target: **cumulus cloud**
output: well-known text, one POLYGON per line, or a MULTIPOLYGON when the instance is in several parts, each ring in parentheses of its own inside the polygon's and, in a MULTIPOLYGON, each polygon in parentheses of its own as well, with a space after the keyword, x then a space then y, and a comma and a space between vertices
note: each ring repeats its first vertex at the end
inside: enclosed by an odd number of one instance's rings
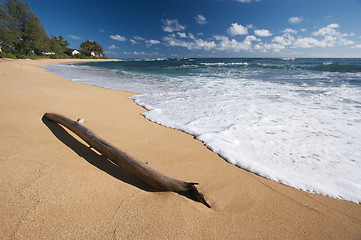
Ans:
POLYGON ((224 36, 215 36, 215 39, 219 41, 221 41, 217 44, 217 48, 218 50, 222 50, 233 51, 238 52, 242 50, 251 50, 253 40, 254 41, 261 41, 252 35, 248 36, 247 35, 243 41, 238 41, 234 39, 230 40, 228 37, 224 36))
POLYGON ((116 35, 110 35, 110 38, 117 41, 126 41, 127 40, 124 36, 116 35))
POLYGON ((259 2, 262 0, 235 0, 235 1, 243 3, 248 3, 255 2, 259 2))
POLYGON ((336 30, 336 29, 341 27, 337 24, 330 24, 325 27, 321 28, 313 33, 311 34, 315 37, 299 37, 297 38, 292 35, 299 33, 295 29, 288 28, 283 31, 283 35, 279 36, 276 36, 272 39, 272 43, 258 43, 253 49, 257 50, 264 52, 271 51, 278 52, 286 48, 304 48, 323 47, 346 46, 354 44, 354 42, 349 40, 344 37, 352 35, 348 34, 343 34, 336 30))
POLYGON ((151 39, 152 40, 146 40, 146 45, 149 46, 156 44, 160 44, 160 41, 151 39))
POLYGON ((340 27, 339 24, 335 23, 333 24, 329 24, 328 26, 321 28, 317 31, 313 33, 314 36, 318 36, 319 35, 323 36, 328 35, 340 35, 340 33, 336 30, 335 29, 335 28, 339 28, 340 27))
POLYGON ((298 32, 299 31, 289 28, 286 29, 285 28, 283 32, 287 34, 287 33, 292 34, 297 34, 298 32))
POLYGON ((292 24, 298 24, 302 22, 303 20, 303 18, 301 17, 292 17, 288 19, 288 22, 292 24))
POLYGON ((142 41, 146 40, 144 38, 139 36, 135 36, 134 38, 133 36, 133 39, 141 41, 142 41))
POLYGON ((144 55, 147 53, 143 52, 140 52, 135 51, 131 52, 123 52, 124 55, 138 55, 136 56, 140 55, 144 55))
POLYGON ((151 44, 160 44, 160 41, 156 40, 152 40, 151 38, 151 40, 147 40, 146 43, 151 44))
POLYGON ((196 39, 194 42, 194 43, 196 47, 196 49, 202 49, 209 50, 215 47, 216 47, 216 43, 213 41, 207 41, 200 39, 196 39))
POLYGON ((135 41, 137 40, 131 39, 130 38, 130 42, 134 44, 139 44, 139 42, 135 41))
MULTIPOLYGON (((177 34, 180 38, 184 38, 195 39, 195 36, 191 33, 185 34, 187 33, 181 32, 177 32, 177 34)), ((175 35, 174 36, 175 38, 175 35)))
POLYGON ((195 17, 196 22, 201 25, 207 24, 207 20, 206 19, 203 15, 199 14, 195 17))
POLYGON ((288 34, 284 34, 283 36, 277 36, 273 38, 272 42, 274 42, 280 44, 284 46, 288 46, 292 45, 292 44, 295 40, 295 39, 292 35, 288 34))
POLYGON ((169 46, 184 47, 190 50, 198 49, 196 50, 200 50, 199 49, 209 50, 216 47, 216 43, 213 41, 206 41, 202 39, 196 39, 188 38, 191 40, 182 39, 177 39, 175 35, 171 35, 163 38, 163 40, 167 43, 165 44, 169 46))
POLYGON ((270 36, 273 34, 269 32, 271 31, 264 29, 260 29, 262 30, 256 30, 254 31, 255 35, 262 37, 265 37, 270 36))
POLYGON ((148 40, 144 38, 139 36, 136 36, 131 39, 130 38, 130 42, 134 44, 139 44, 144 43, 148 46, 147 47, 157 44, 160 44, 160 42, 161 41, 152 39, 148 40))
POLYGON ((231 27, 227 30, 229 34, 234 36, 235 35, 247 35, 248 33, 248 29, 240 24, 235 23, 231 24, 231 27))
POLYGON ((319 46, 321 45, 319 41, 317 39, 310 37, 301 37, 303 38, 299 38, 293 43, 293 47, 298 48, 309 48, 319 46))
POLYGON ((321 47, 326 48, 324 47, 344 46, 350 45, 354 44, 354 42, 338 36, 325 36, 325 38, 320 40, 310 37, 299 38, 293 43, 293 47, 298 48, 296 47, 302 48, 321 47))
POLYGON ((70 34, 70 35, 67 36, 70 38, 76 40, 81 40, 82 38, 81 37, 70 34))
MULTIPOLYGON (((348 40, 346 36, 353 36, 356 34, 345 34, 339 31, 340 27, 337 23, 330 24, 317 30, 310 36, 300 36, 298 31, 292 28, 287 28, 282 31, 280 35, 274 37, 269 41, 262 40, 258 37, 268 37, 273 35, 270 30, 264 29, 254 29, 254 35, 248 35, 248 30, 254 28, 251 24, 246 27, 234 22, 227 30, 228 34, 235 36, 244 35, 243 40, 236 39, 232 39, 232 37, 223 35, 216 35, 209 39, 203 39, 198 35, 195 36, 191 33, 187 33, 183 31, 176 31, 163 38, 162 44, 172 47, 183 47, 189 50, 210 50, 229 51, 236 52, 245 51, 276 52, 274 53, 280 52, 286 49, 322 47, 322 48, 340 46, 349 46, 353 48, 360 48, 361 44, 356 44, 352 41, 348 40)), ((145 43, 152 44, 160 44, 159 40, 153 43, 145 41, 145 43)), ((304 30, 300 29, 301 34, 304 30)))
POLYGON ((267 51, 279 52, 284 49, 286 48, 283 44, 275 43, 267 43, 263 44, 259 44, 255 45, 254 49, 262 52, 269 52, 267 51))
POLYGON ((120 48, 114 45, 112 45, 107 47, 109 48, 107 49, 117 49, 120 48))
POLYGON ((324 47, 341 46, 345 46, 349 45, 354 44, 354 42, 346 39, 345 37, 348 36, 352 36, 352 34, 343 34, 336 30, 336 28, 340 28, 339 24, 335 23, 331 24, 330 24, 325 27, 321 28, 317 31, 312 33, 313 36, 322 36, 325 38, 321 40, 320 40, 318 44, 318 46, 324 47))
POLYGON ((187 38, 187 34, 183 32, 179 32, 177 33, 179 37, 183 38, 187 38))
POLYGON ((177 19, 172 20, 166 19, 162 19, 161 21, 163 25, 162 27, 163 31, 173 33, 171 32, 176 32, 185 30, 186 27, 184 25, 180 25, 177 19))

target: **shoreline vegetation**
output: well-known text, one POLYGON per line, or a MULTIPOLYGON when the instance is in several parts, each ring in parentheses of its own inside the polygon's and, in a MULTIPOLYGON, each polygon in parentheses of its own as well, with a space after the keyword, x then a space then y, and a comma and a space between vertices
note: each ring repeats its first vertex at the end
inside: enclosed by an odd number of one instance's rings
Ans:
POLYGON ((37 59, 44 58, 65 59, 69 58, 92 59, 107 59, 103 51, 103 47, 95 41, 88 40, 81 43, 80 46, 81 50, 67 48, 69 45, 68 41, 61 36, 48 36, 40 20, 31 10, 29 3, 26 3, 21 0, 7 0, 0 2, 0 58, 21 59, 37 59))

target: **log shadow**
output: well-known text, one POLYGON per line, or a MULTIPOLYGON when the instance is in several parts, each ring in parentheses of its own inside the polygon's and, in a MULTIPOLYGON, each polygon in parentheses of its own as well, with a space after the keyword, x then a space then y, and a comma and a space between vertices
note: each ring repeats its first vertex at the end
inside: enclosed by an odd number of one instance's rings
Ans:
POLYGON ((113 163, 103 155, 97 153, 90 148, 79 141, 71 135, 62 127, 60 125, 49 120, 43 116, 42 121, 57 138, 63 143, 71 149, 82 158, 94 166, 110 175, 119 180, 136 187, 145 191, 152 192, 160 192, 151 188, 141 181, 123 170, 113 163))

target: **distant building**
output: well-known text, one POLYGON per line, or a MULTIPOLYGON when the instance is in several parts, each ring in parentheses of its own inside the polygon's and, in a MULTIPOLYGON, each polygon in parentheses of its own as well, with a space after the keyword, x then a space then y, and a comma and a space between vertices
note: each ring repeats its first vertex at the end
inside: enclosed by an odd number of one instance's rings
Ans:
POLYGON ((49 56, 51 55, 55 55, 55 52, 44 52, 41 54, 49 56))
POLYGON ((73 56, 77 54, 81 54, 79 53, 81 52, 76 49, 68 49, 63 52, 68 55, 73 56))
POLYGON ((81 50, 80 52, 84 55, 94 57, 103 57, 103 53, 102 53, 98 51, 97 51, 81 50))

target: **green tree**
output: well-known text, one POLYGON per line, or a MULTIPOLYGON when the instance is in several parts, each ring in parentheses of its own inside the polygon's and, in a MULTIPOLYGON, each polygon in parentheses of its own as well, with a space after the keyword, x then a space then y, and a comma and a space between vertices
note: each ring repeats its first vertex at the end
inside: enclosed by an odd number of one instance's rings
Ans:
POLYGON ((64 53, 64 52, 69 44, 62 36, 57 37, 55 36, 51 36, 49 40, 49 47, 50 51, 51 51, 57 54, 64 53))
POLYGON ((47 44, 49 39, 41 23, 41 20, 35 16, 33 12, 31 12, 30 7, 28 3, 25 4, 22 0, 0 0, 0 43, 4 48, 5 51, 11 52, 15 50, 17 53, 28 54, 33 50, 39 54, 48 48, 47 44))
POLYGON ((11 52, 20 41, 21 37, 22 28, 24 25, 25 12, 29 9, 29 5, 25 5, 22 1, 16 0, 12 1, 0 1, 0 40, 1 44, 4 48, 4 50, 11 52))
POLYGON ((20 43, 19 46, 19 51, 25 54, 30 54, 30 51, 34 51, 39 55, 44 51, 48 49, 48 41, 49 39, 46 33, 44 28, 41 24, 41 23, 40 19, 35 16, 32 12, 30 12, 26 20, 23 30, 20 43))
POLYGON ((103 53, 103 49, 101 45, 100 46, 97 42, 89 40, 88 40, 84 42, 83 41, 80 46, 82 50, 92 51, 96 51, 102 53, 103 53))

